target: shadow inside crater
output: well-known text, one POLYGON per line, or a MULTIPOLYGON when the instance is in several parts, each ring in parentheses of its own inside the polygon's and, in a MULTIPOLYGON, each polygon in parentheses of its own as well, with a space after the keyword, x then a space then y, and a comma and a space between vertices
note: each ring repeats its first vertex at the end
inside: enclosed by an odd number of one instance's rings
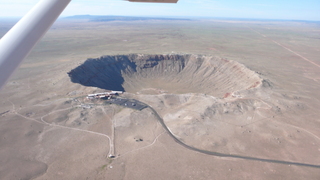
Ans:
POLYGON ((82 85, 87 86, 97 87, 103 89, 121 91, 126 91, 122 85, 124 83, 124 79, 122 75, 122 72, 126 71, 130 72, 135 71, 136 67, 135 63, 129 60, 129 58, 125 56, 102 56, 101 58, 95 59, 89 59, 75 69, 71 70, 68 74, 70 78, 73 83, 78 83, 82 85))
POLYGON ((83 64, 68 72, 70 78, 72 82, 87 86, 97 87, 102 89, 124 91, 136 93, 144 89, 161 89, 175 94, 194 93, 200 93, 209 94, 216 97, 223 97, 227 94, 228 96, 232 92, 255 88, 262 84, 262 80, 257 73, 247 68, 243 65, 234 61, 229 60, 212 56, 183 54, 151 55, 135 54, 124 55, 104 56, 99 58, 86 60, 83 64))

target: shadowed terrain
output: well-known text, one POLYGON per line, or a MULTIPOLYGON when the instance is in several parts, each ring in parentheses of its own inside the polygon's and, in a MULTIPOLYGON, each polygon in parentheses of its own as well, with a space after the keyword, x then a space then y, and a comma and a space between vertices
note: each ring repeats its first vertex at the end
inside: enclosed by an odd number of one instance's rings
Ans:
POLYGON ((153 55, 131 54, 129 55, 105 56, 95 59, 89 59, 79 66, 68 73, 73 83, 79 83, 86 86, 92 86, 110 90, 118 90, 130 92, 149 91, 149 93, 154 89, 159 89, 163 91, 168 91, 175 94, 188 93, 203 93, 212 95, 218 97, 228 97, 232 92, 249 89, 259 86, 263 81, 255 72, 250 70, 240 63, 221 58, 211 56, 193 55, 153 55))

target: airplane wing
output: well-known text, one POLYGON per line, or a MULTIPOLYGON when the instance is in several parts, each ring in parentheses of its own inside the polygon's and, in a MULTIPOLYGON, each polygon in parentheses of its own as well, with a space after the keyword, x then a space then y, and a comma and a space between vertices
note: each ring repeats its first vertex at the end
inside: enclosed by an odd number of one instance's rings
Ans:
POLYGON ((4 85, 14 71, 28 54, 36 44, 43 36, 55 21, 71 0, 42 0, 29 12, 5 35, 1 38, 0 43, 0 88, 4 85))
MULTIPOLYGON (((40 0, 40 2, 17 23, 6 35, 1 38, 0 43, 0 89, 2 88, 14 71, 19 65, 23 60, 30 52, 36 44, 44 35, 70 2, 72 0, 40 0)), ((143 2, 166 3, 175 3, 179 0, 128 0, 131 2, 143 2)))

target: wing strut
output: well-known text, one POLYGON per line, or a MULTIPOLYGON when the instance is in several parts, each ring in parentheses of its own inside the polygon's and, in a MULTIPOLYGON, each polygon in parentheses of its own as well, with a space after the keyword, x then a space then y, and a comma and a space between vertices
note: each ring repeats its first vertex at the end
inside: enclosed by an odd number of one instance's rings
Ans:
MULTIPOLYGON (((32 49, 48 30, 55 21, 70 2, 72 0, 40 0, 40 2, 11 29, 0 41, 0 89, 2 88, 14 71, 28 54, 29 54, 32 49)), ((179 0, 128 0, 134 2, 145 2, 168 3, 175 3, 179 0)))
POLYGON ((29 53, 35 45, 43 36, 48 30, 55 21, 71 0, 42 0, 19 21, 0 41, 0 89, 6 82, 14 71, 19 65, 22 61, 29 53))

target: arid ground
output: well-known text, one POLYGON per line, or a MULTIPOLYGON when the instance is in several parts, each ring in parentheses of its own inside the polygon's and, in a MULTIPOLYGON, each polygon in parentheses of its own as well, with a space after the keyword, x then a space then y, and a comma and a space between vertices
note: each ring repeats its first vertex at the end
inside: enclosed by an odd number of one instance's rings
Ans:
MULTIPOLYGON (((209 19, 202 20, 195 19, 174 21, 154 20, 118 22, 89 22, 81 20, 61 20, 57 21, 0 92, 0 179, 117 179, 133 180, 166 179, 320 179, 320 44, 320 24, 315 22, 289 21, 256 21, 209 19), (106 91, 104 89, 127 91, 121 97, 138 100, 150 106, 140 111, 116 105, 104 104, 103 100, 92 101, 85 98, 87 94, 106 91)), ((2 19, 0 25, 0 38, 15 23, 2 19)))

